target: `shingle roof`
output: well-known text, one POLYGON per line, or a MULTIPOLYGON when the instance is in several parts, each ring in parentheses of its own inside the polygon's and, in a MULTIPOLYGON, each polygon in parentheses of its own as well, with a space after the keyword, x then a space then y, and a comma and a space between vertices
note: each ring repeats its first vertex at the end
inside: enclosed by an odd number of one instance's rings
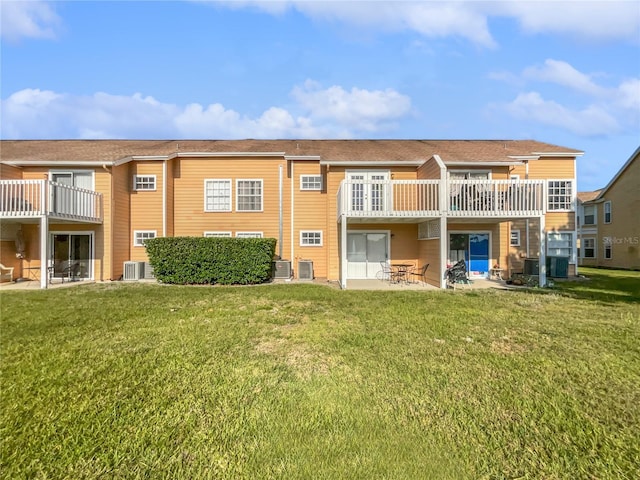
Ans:
POLYGON ((112 162, 131 156, 160 155, 170 155, 180 152, 283 152, 287 155, 318 156, 327 161, 405 161, 426 160, 436 153, 445 162, 504 162, 513 161, 509 156, 519 156, 542 152, 580 155, 581 151, 531 140, 295 140, 4 140, 0 142, 0 160, 5 161, 81 161, 112 162))
POLYGON ((579 201, 583 202, 587 202, 595 199, 599 195, 602 190, 600 190, 602 189, 588 192, 577 192, 577 197, 579 201))

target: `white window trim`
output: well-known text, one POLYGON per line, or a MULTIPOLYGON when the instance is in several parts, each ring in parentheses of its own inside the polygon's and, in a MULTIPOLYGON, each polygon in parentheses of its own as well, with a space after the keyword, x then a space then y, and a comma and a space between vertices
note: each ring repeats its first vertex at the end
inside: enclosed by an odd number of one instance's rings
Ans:
POLYGON ((204 231, 202 236, 209 238, 228 238, 232 237, 232 235, 231 231, 204 231))
POLYGON ((597 242, 595 237, 583 237, 582 240, 583 244, 581 246, 581 257, 585 259, 596 259, 597 257, 597 242), (593 246, 592 248, 594 253, 593 256, 586 256, 585 254, 587 247, 586 248, 586 243, 588 240, 593 242, 593 246))
MULTIPOLYGON (((301 174, 299 179, 300 183, 300 190, 303 191, 321 191, 323 187, 323 178, 321 174, 301 174), (303 186, 305 182, 304 180, 305 178, 309 178, 311 177, 319 179, 319 187, 317 188, 306 188, 303 186)), ((314 183, 318 183, 315 181, 311 182, 314 183)))
POLYGON ((91 186, 90 190, 95 192, 95 171, 91 169, 53 169, 49 171, 49 180, 53 182, 53 174, 71 174, 73 175, 79 173, 84 173, 91 172, 91 186))
POLYGON ((558 178, 560 179, 547 179, 546 189, 546 193, 545 197, 547 200, 547 212, 570 212, 575 211, 576 197, 576 189, 575 187, 576 183, 574 179, 558 178), (570 209, 554 209, 550 208, 549 191, 549 184, 552 182, 563 182, 571 184, 570 205, 570 209))
MULTIPOLYGON (((492 170, 480 169, 451 169, 447 171, 449 178, 451 173, 477 174, 487 174, 487 180, 492 180, 492 170)), ((470 180, 482 180, 484 179, 464 178, 470 180)), ((460 178, 455 180, 461 180, 460 178)))
POLYGON ((236 208, 236 212, 241 213, 249 213, 264 212, 264 180, 260 178, 241 178, 236 180, 236 190, 235 194, 236 208), (241 210, 238 208, 239 192, 239 188, 238 186, 239 182, 250 182, 248 181, 256 182, 260 182, 260 203, 261 208, 258 210, 241 210))
POLYGON ((204 202, 203 207, 205 212, 214 212, 212 213, 221 212, 230 212, 232 211, 233 183, 231 179, 219 178, 208 178, 204 179, 203 190, 203 200, 204 202), (207 209, 207 182, 228 182, 229 186, 229 209, 207 209))
POLYGON ((323 245, 323 231, 321 230, 301 230, 300 233, 300 246, 305 247, 322 247, 323 245), (319 243, 304 243, 304 234, 310 234, 308 233, 319 234, 319 243))
POLYGON ((603 223, 606 224, 611 224, 612 222, 612 210, 611 201, 605 201, 603 205, 603 223), (606 221, 606 210, 607 204, 609 207, 609 221, 606 221))
POLYGON ((263 238, 263 232, 255 231, 238 231, 240 232, 236 232, 235 237, 238 238, 263 238))
POLYGON ((520 229, 511 229, 510 232, 510 246, 513 247, 517 247, 521 246, 521 234, 520 229), (512 239, 511 235, 515 234, 513 233, 517 234, 517 243, 512 243, 512 239))
POLYGON ((138 243, 138 234, 151 234, 154 236, 152 237, 142 238, 142 242, 145 240, 158 237, 157 236, 157 231, 155 230, 134 230, 133 233, 133 246, 136 247, 144 247, 144 243, 138 243))
POLYGON ((134 174, 133 177, 133 191, 156 191, 157 187, 157 178, 155 174, 151 174, 147 175, 143 174, 134 174), (153 180, 153 188, 139 188, 137 187, 138 179, 141 178, 152 178, 153 180))

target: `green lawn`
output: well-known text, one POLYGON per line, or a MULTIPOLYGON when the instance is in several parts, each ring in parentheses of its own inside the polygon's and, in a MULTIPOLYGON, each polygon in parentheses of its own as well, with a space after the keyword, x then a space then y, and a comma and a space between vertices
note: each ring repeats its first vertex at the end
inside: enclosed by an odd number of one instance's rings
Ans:
POLYGON ((1 474, 3 478, 93 479, 97 478, 390 479, 564 478, 613 479, 636 478, 640 455, 640 273, 582 269, 592 280, 557 283, 554 289, 526 291, 346 291, 310 284, 239 287, 186 287, 128 283, 101 284, 46 291, 6 291, 1 293, 1 474))

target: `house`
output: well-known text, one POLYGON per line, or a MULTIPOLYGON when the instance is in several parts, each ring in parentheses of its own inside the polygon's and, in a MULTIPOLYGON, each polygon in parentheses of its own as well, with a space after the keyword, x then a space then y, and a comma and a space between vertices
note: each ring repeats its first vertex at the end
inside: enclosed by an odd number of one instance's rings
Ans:
POLYGON ((592 192, 579 192, 578 197, 578 209, 580 256, 580 265, 631 269, 640 269, 640 198, 640 146, 603 189, 592 192))
POLYGON ((122 278, 127 262, 147 262, 144 240, 158 236, 191 236, 276 237, 278 256, 291 262, 294 277, 299 276, 301 260, 312 266, 315 277, 339 281, 344 289, 351 279, 375 278, 384 263, 429 263, 427 282, 445 289, 444 273, 448 265, 465 258, 471 278, 486 278, 495 267, 506 276, 534 265, 542 284, 546 283, 546 256, 565 258, 570 276, 576 273, 576 159, 582 151, 530 140, 208 140, 68 140, 4 141, 0 145, 0 212, 1 264, 15 267, 17 276, 37 278, 44 289, 55 278, 114 280, 122 278), (18 242, 24 258, 16 258, 18 242))

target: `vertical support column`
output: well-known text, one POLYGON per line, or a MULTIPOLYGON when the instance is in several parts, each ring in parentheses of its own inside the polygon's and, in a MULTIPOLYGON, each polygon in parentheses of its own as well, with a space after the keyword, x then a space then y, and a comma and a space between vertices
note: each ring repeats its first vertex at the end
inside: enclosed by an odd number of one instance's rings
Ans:
POLYGON ((544 287, 547 283, 546 276, 546 244, 545 221, 545 216, 541 215, 539 218, 540 251, 539 256, 539 283, 540 287, 544 287))
POLYGON ((48 216, 43 215, 40 220, 40 260, 41 264, 40 269, 40 285, 42 289, 46 289, 48 285, 48 216))
POLYGON ((346 216, 342 215, 340 219, 340 284, 342 289, 346 289, 347 285, 346 273, 347 259, 347 223, 346 216))
POLYGON ((446 270, 448 249, 448 239, 447 218, 445 215, 441 215, 440 220, 440 288, 446 289, 446 279, 444 278, 444 274, 446 270))

